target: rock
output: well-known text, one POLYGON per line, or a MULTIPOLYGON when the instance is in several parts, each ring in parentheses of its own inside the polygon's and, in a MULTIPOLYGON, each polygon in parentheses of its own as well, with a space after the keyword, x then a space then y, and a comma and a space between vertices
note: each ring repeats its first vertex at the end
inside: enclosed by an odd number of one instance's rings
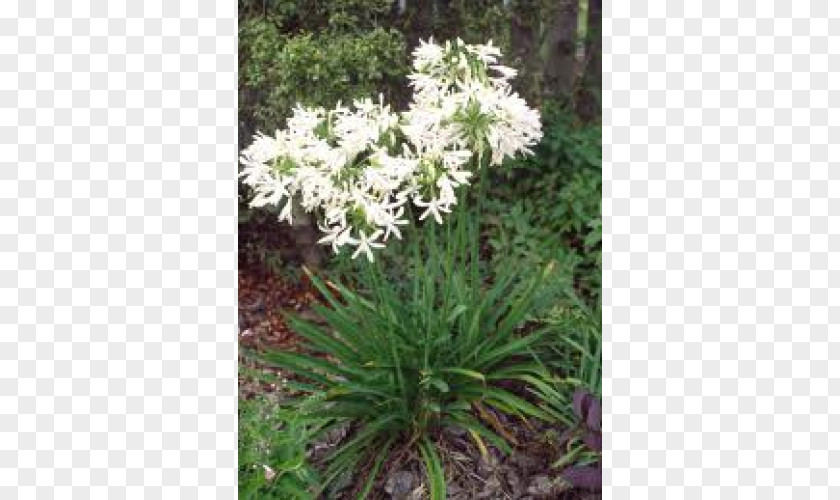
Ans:
POLYGON ((349 424, 345 424, 332 429, 312 445, 309 450, 307 455, 309 460, 316 463, 323 461, 327 455, 345 439, 350 429, 349 424))
POLYGON ((408 500, 419 482, 416 475, 409 471, 397 471, 389 476, 385 485, 385 490, 394 500, 408 500))
POLYGON ((355 477, 352 470, 347 470, 339 475, 336 479, 331 488, 331 493, 328 494, 328 498, 347 498, 341 492, 353 486, 355 477))
POLYGON ((476 497, 478 499, 494 499, 503 497, 502 492, 502 486, 501 482, 498 477, 494 475, 487 479, 482 490, 476 497))
POLYGON ((539 499, 545 499, 554 498, 567 488, 568 490, 567 484, 560 478, 551 478, 545 475, 539 475, 531 478, 531 480, 527 489, 527 493, 539 499))
POLYGON ((542 460, 536 456, 519 452, 515 452, 511 458, 511 461, 520 469, 525 473, 528 474, 539 469, 542 464, 542 460))
POLYGON ((303 309, 298 313, 298 317, 308 322, 320 325, 324 325, 327 324, 325 320, 312 309, 303 309))
POLYGON ((469 500, 469 496, 459 485, 447 484, 447 498, 450 500, 469 500))
POLYGON ((481 457, 478 463, 478 473, 484 476, 489 475, 493 473, 498 469, 499 465, 499 460, 491 453, 485 457, 481 457))
POLYGON ((461 463, 467 463, 472 462, 472 458, 465 454, 457 451, 451 451, 450 454, 451 459, 461 463))
POLYGON ((519 496, 522 492, 522 479, 519 474, 516 470, 512 468, 507 468, 506 479, 510 489, 514 497, 519 496))
POLYGON ((265 306, 264 301, 262 296, 258 296, 256 300, 251 303, 247 304, 241 304, 241 308, 242 308, 248 311, 260 313, 265 311, 265 306))
POLYGON ((416 488, 407 496, 405 500, 423 500, 427 497, 424 485, 421 485, 416 488))
POLYGON ((462 427, 458 426, 448 426, 444 428, 444 433, 445 433, 457 438, 462 438, 467 436, 467 430, 462 427))

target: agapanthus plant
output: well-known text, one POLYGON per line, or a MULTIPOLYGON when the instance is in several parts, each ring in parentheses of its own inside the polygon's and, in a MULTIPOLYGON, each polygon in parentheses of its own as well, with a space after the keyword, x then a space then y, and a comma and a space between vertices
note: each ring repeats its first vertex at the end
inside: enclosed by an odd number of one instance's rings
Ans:
POLYGON ((397 113, 380 100, 357 100, 347 107, 340 103, 333 109, 296 107, 284 130, 277 130, 273 137, 259 132, 241 157, 243 182, 253 188, 254 196, 250 204, 255 207, 274 205, 280 209, 280 219, 292 222, 296 206, 315 215, 323 235, 319 243, 331 245, 335 253, 345 246, 355 247, 352 258, 363 254, 373 262, 373 249, 383 247, 391 237, 401 238, 400 226, 406 225, 413 205, 420 220, 433 218, 439 225, 459 202, 458 189, 471 184, 485 164, 500 165, 505 158, 527 152, 541 137, 539 114, 512 90, 510 82, 517 72, 498 63, 501 53, 492 43, 471 46, 459 40, 441 45, 423 41, 414 52, 414 72, 409 77, 414 96, 408 110, 397 113))
POLYGON ((373 261, 375 250, 405 232, 417 231, 413 219, 436 221, 422 225, 426 236, 409 238, 411 272, 400 273, 400 280, 389 280, 382 265, 363 265, 351 288, 311 275, 311 281, 328 305, 315 305, 314 310, 326 323, 326 327, 290 316, 289 323, 304 340, 300 352, 270 351, 261 358, 296 376, 287 386, 302 393, 283 402, 303 419, 325 420, 324 433, 344 427, 352 432, 325 460, 319 492, 335 498, 334 488, 348 471, 365 474, 357 496, 364 499, 372 489, 381 469, 397 448, 417 450, 426 470, 431 499, 442 500, 447 496, 443 465, 434 442, 444 427, 460 428, 469 434, 482 454, 488 454, 486 442, 506 452, 512 448, 492 412, 551 420, 551 414, 511 391, 509 383, 543 372, 531 355, 547 333, 541 329, 520 329, 553 299, 542 291, 552 274, 552 265, 521 271, 514 266, 501 266, 489 281, 480 271, 479 217, 488 171, 514 155, 525 153, 541 138, 540 117, 510 87, 515 71, 499 64, 500 51, 492 45, 468 45, 459 40, 441 45, 424 41, 414 52, 414 72, 409 77, 414 96, 405 112, 395 112, 381 100, 360 100, 328 110, 297 107, 285 128, 270 136, 259 134, 242 156, 244 182, 254 188, 253 206, 277 205, 282 220, 291 221, 298 209, 314 214, 324 235, 321 241, 338 252, 347 247, 373 261), (299 402, 311 396, 324 403, 307 411, 299 402), (473 185, 474 203, 467 205, 466 188, 473 185))

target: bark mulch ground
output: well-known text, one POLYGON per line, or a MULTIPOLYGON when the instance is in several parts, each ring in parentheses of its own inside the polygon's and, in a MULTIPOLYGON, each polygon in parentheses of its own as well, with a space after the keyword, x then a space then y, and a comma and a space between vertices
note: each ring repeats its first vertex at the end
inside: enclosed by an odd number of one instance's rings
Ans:
POLYGON ((238 295, 239 313, 239 355, 240 368, 239 383, 240 397, 248 398, 257 394, 274 393, 278 390, 274 384, 259 377, 259 373, 269 374, 277 371, 251 359, 250 354, 267 350, 277 350, 290 351, 295 350, 299 340, 286 323, 284 315, 288 313, 306 313, 315 299, 315 291, 304 282, 294 281, 277 275, 258 266, 250 266, 240 270, 238 295))

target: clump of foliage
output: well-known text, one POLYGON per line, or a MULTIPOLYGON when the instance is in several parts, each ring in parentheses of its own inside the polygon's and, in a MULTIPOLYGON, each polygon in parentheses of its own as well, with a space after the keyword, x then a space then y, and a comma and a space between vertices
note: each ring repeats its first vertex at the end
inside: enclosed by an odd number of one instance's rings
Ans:
POLYGON ((601 308, 593 308, 583 303, 577 295, 567 289, 565 301, 555 301, 553 307, 540 317, 540 321, 547 330, 547 335, 538 348, 538 358, 545 369, 540 380, 526 376, 526 380, 535 387, 534 392, 540 399, 542 408, 551 415, 553 419, 568 426, 573 426, 577 418, 572 402, 575 391, 582 389, 599 397, 601 392, 602 359, 601 308))
POLYGON ((539 378, 528 375, 524 377, 532 386, 542 408, 558 421, 564 423, 568 430, 561 436, 556 444, 561 448, 560 456, 552 466, 561 470, 563 478, 575 487, 600 490, 601 482, 601 408, 602 346, 600 309, 590 309, 572 294, 568 302, 572 305, 556 307, 546 316, 544 322, 550 331, 540 356, 546 365, 547 371, 539 378))
POLYGON ((264 397, 240 400, 238 415, 239 428, 238 436, 239 486, 239 499, 311 500, 315 496, 310 492, 319 482, 318 474, 306 459, 307 446, 317 427, 314 421, 304 423, 291 412, 283 409, 276 403, 264 397))
POLYGON ((358 470, 362 464, 369 466, 363 491, 370 491, 383 462, 397 446, 416 446, 425 463, 433 499, 445 498, 444 472, 434 442, 434 435, 447 425, 467 430, 482 450, 487 441, 502 450, 510 450, 508 443, 480 420, 474 412, 489 406, 511 414, 550 419, 550 414, 505 388, 503 383, 541 370, 530 354, 546 333, 540 329, 523 336, 517 333, 529 315, 548 306, 541 287, 551 268, 538 270, 526 279, 514 271, 498 276, 490 286, 472 280, 470 271, 453 269, 442 255, 432 252, 406 286, 385 281, 374 269, 367 272, 356 286, 370 293, 357 293, 340 284, 325 283, 313 276, 312 281, 330 305, 315 308, 328 324, 325 328, 293 318, 289 322, 306 341, 303 353, 271 352, 264 359, 294 373, 306 383, 297 387, 324 397, 324 406, 301 412, 300 418, 331 419, 326 429, 349 425, 355 429, 354 437, 340 445, 329 459, 322 488, 326 488, 346 470, 358 470))

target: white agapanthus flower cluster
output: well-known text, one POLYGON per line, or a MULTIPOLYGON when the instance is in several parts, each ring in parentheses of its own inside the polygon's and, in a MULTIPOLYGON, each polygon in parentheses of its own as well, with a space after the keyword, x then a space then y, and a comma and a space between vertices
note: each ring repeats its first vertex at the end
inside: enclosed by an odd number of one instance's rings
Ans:
POLYGON ((480 152, 490 150, 492 165, 500 165, 506 157, 512 157, 521 152, 531 153, 530 146, 536 144, 542 136, 539 114, 511 89, 510 80, 516 76, 516 70, 497 63, 502 52, 490 43, 483 45, 468 45, 459 40, 441 45, 423 42, 414 52, 414 73, 408 76, 415 91, 414 99, 408 112, 408 120, 429 136, 444 137, 461 147, 480 152))
POLYGON ((347 108, 340 104, 331 110, 296 107, 284 130, 278 130, 273 137, 258 133, 241 157, 243 182, 254 189, 253 207, 272 205, 280 207, 280 219, 291 222, 295 203, 307 212, 316 213, 324 236, 319 242, 331 245, 336 253, 344 246, 355 247, 352 258, 362 254, 372 261, 374 248, 382 248, 391 236, 401 238, 400 226, 408 224, 406 204, 412 204, 420 210, 419 219, 433 218, 439 224, 458 202, 457 188, 468 185, 488 152, 491 166, 519 153, 531 153, 530 147, 541 139, 539 114, 512 90, 508 81, 516 75, 514 70, 498 64, 499 49, 491 45, 467 45, 459 40, 441 45, 424 41, 414 52, 414 73, 408 76, 415 93, 409 110, 396 114, 381 100, 356 100, 347 108))

